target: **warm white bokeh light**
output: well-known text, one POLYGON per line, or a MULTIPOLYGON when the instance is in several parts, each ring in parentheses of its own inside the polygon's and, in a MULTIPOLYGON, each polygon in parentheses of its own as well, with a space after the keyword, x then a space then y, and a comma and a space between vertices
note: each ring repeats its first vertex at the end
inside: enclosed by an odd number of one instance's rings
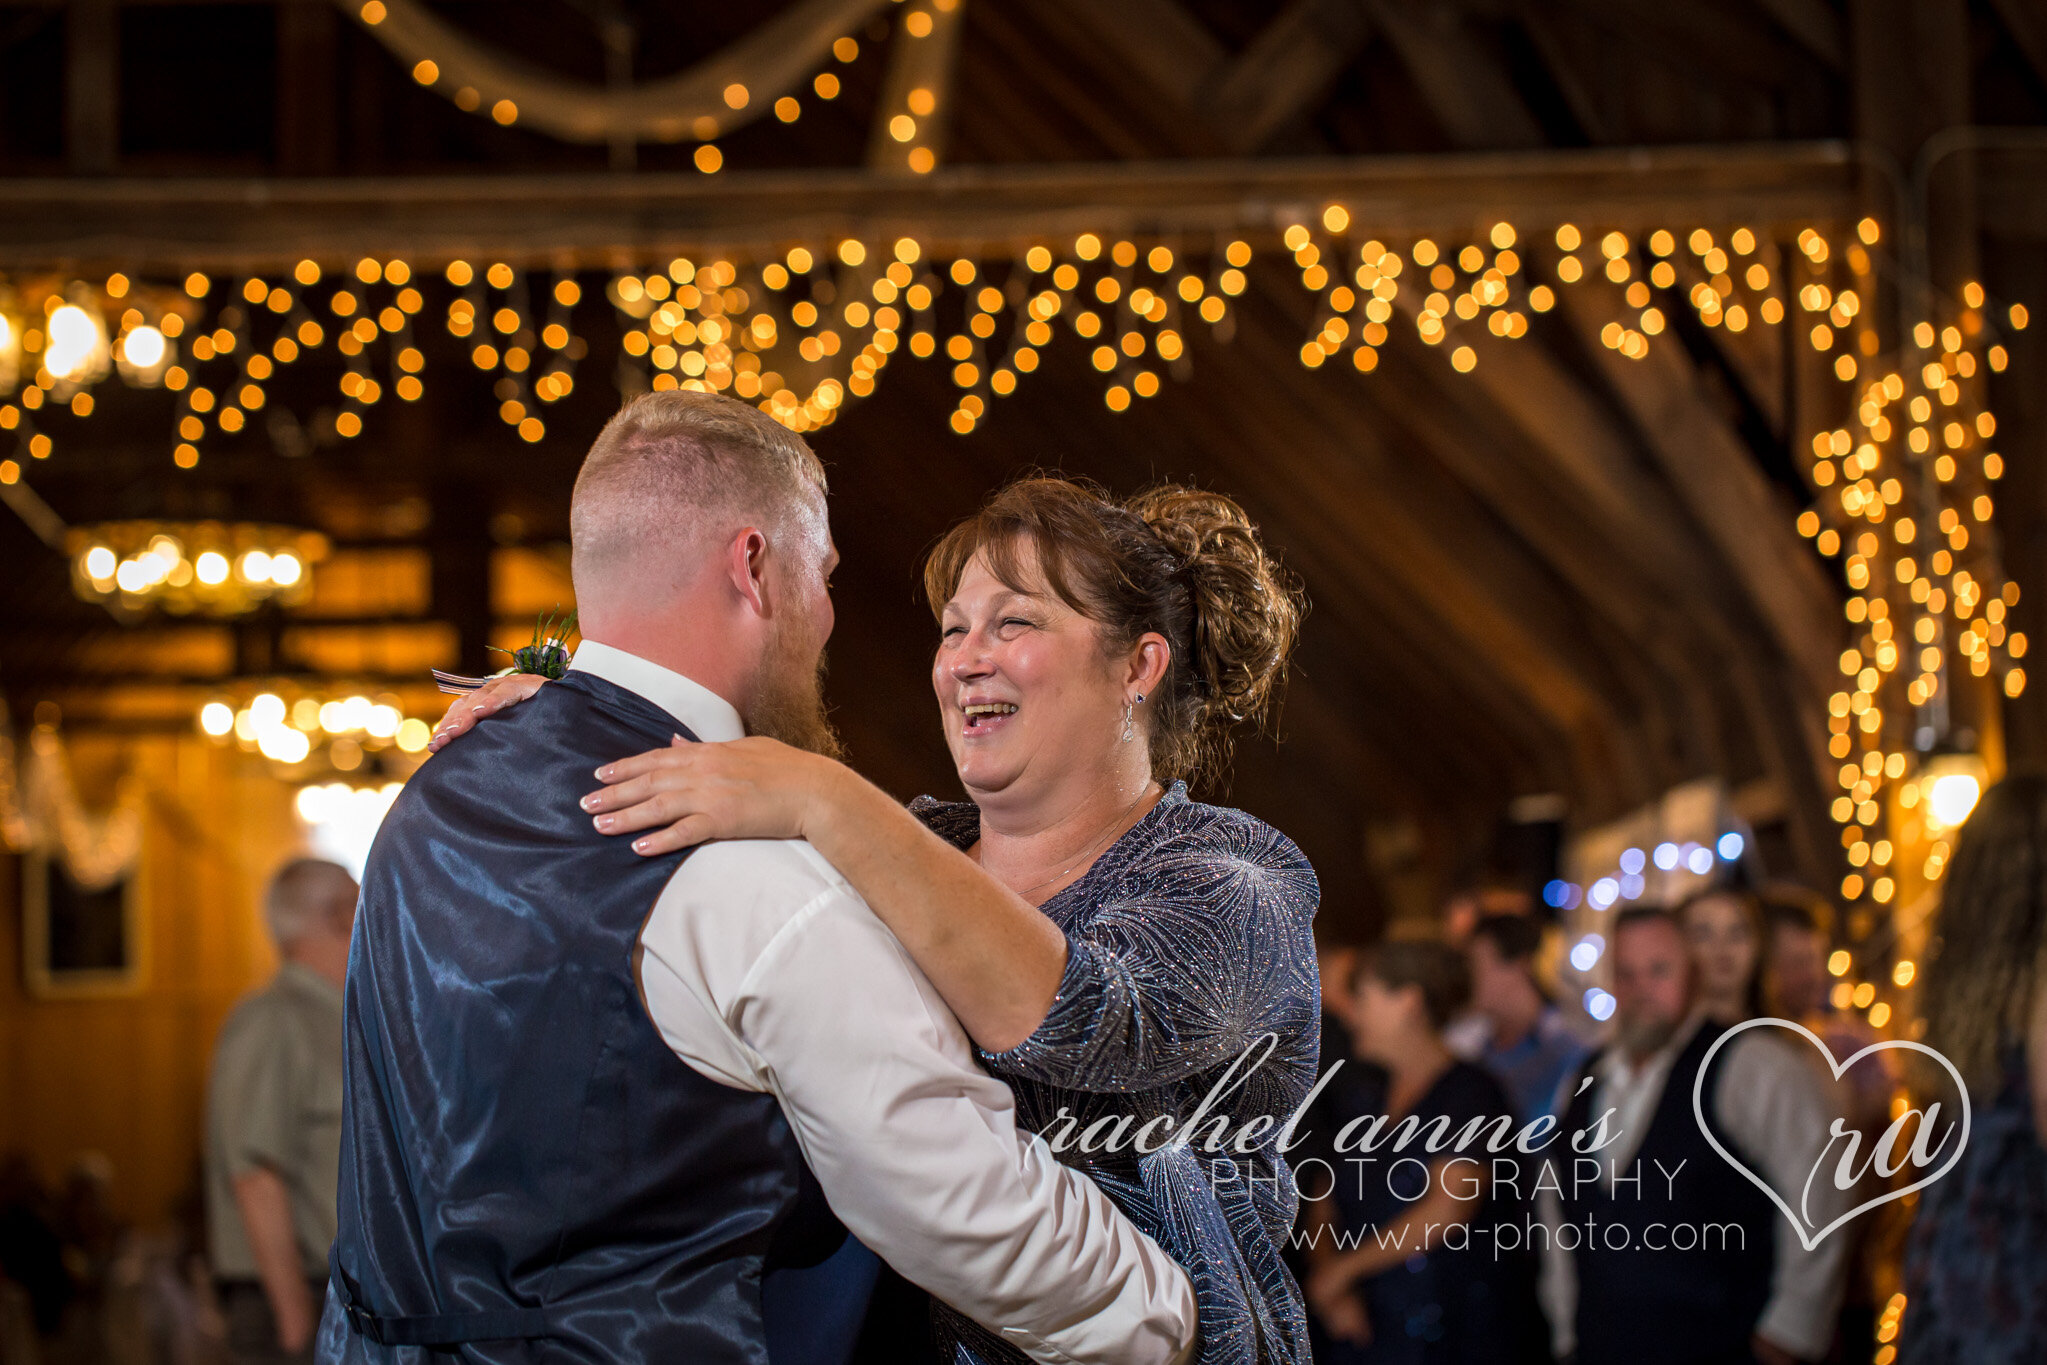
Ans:
POLYGON ((47 340, 43 358, 44 367, 58 379, 73 380, 86 377, 93 367, 95 358, 106 344, 100 321, 78 305, 66 304, 51 312, 47 324, 47 340))
POLYGON ((167 342, 162 332, 154 326, 143 325, 131 329, 122 340, 122 355, 128 364, 139 370, 153 369, 164 359, 167 349, 167 342))

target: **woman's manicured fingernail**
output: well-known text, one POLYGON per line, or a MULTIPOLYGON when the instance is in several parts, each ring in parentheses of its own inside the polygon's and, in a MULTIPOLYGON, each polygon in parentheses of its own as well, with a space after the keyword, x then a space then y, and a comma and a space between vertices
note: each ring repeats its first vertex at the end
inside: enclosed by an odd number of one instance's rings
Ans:
POLYGON ((617 817, 613 815, 600 815, 594 821, 595 827, 601 832, 610 832, 617 823, 617 817))
POLYGON ((635 852, 643 854, 649 852, 649 840, 643 838, 634 842, 633 847, 635 852))
POLYGON ((589 811, 595 811, 601 803, 601 793, 591 793, 582 798, 579 803, 582 809, 589 811))
POLYGON ((595 776, 598 780, 609 782, 611 778, 613 770, 612 765, 608 764, 596 770, 595 776))

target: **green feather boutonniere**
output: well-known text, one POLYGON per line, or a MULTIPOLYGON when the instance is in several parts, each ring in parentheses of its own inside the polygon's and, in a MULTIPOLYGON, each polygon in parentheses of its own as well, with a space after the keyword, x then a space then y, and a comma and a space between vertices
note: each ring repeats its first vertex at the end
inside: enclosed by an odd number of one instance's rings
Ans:
MULTIPOLYGON (((496 646, 489 646, 494 652, 509 654, 514 663, 492 677, 514 672, 537 674, 551 680, 559 679, 568 671, 571 659, 567 641, 576 628, 579 614, 572 607, 565 616, 557 616, 559 607, 538 617, 532 643, 515 650, 506 650, 496 646)), ((435 669, 432 676, 443 693, 462 694, 474 691, 491 681, 491 677, 469 677, 435 669)))
POLYGON ((492 646, 493 651, 510 654, 514 662, 513 671, 540 675, 552 680, 561 678, 568 669, 571 657, 567 645, 568 636, 575 630, 578 617, 577 611, 573 607, 565 616, 557 618, 553 612, 543 613, 537 620, 532 643, 511 652, 492 646))

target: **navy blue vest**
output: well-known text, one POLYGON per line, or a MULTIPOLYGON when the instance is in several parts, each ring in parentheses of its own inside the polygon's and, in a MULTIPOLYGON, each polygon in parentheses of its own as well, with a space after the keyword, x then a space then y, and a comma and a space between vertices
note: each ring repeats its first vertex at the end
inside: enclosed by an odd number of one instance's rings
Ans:
MULTIPOLYGON (((1566 1219, 1577 1224, 1581 1243, 1572 1251, 1579 1286, 1576 1322, 1579 1365, 1631 1365, 1652 1359, 1662 1365, 1752 1365, 1751 1335, 1769 1298, 1779 1214, 1763 1193, 1717 1153, 1700 1131, 1693 1110, 1693 1089, 1705 1055, 1724 1030, 1707 1022, 1677 1057, 1636 1157, 1620 1173, 1632 1180, 1639 1161, 1640 1184, 1617 1185, 1615 1195, 1590 1182, 1575 1196, 1566 1171, 1563 1206, 1566 1219)), ((1573 1094, 1561 1128, 1566 1137, 1591 1127, 1593 1087, 1573 1094)), ((1755 1169, 1738 1144, 1716 1126, 1721 1143, 1755 1169)), ((1705 1108, 1710 1120, 1716 1076, 1708 1075, 1705 1108)), ((1578 1076, 1589 1074, 1604 1052, 1589 1060, 1578 1076)), ((1728 1054, 1725 1048, 1715 1060, 1716 1073, 1728 1054)))
POLYGON ((483 1362, 554 1360, 764 1365, 770 1358, 761 1289, 767 1270, 820 1261, 844 1236, 822 1204, 775 1098, 714 1083, 675 1057, 648 1018, 638 992, 633 959, 644 919, 684 854, 642 859, 625 839, 600 836, 577 804, 601 763, 668 743, 677 723, 653 703, 588 674, 572 673, 425 763, 390 810, 369 858, 348 970, 345 1116, 337 1239, 321 1360, 420 1362, 434 1346, 483 1362))

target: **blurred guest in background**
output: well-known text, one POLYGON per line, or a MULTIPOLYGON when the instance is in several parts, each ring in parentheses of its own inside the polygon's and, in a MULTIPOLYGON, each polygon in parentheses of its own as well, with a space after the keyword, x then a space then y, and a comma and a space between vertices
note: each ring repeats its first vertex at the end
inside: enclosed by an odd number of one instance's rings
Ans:
MULTIPOLYGON (((1310 1215, 1323 1235, 1315 1238, 1306 1295, 1325 1335, 1315 1358, 1326 1365, 1373 1365, 1536 1361, 1547 1359, 1546 1332, 1535 1300, 1533 1255, 1497 1251, 1492 1230, 1525 1217, 1516 1181, 1493 1184, 1513 1149, 1500 1156, 1480 1143, 1458 1165, 1455 1149, 1434 1154, 1412 1142, 1398 1156, 1384 1146, 1377 1161, 1341 1161, 1333 1197, 1312 1206, 1310 1215), (1429 1186, 1417 1199, 1411 1188, 1422 1183, 1415 1159, 1426 1159, 1429 1186)), ((1357 973, 1351 1011, 1359 1057, 1375 1066, 1377 1093, 1362 1095, 1360 1113, 1413 1121, 1424 1132, 1441 1119, 1452 1136, 1472 1121, 1516 1123, 1513 1101, 1493 1076, 1449 1053, 1441 1029, 1470 993, 1469 971, 1461 952, 1436 942, 1389 942, 1367 953, 1357 973)))
POLYGON ((1682 929, 1694 971, 1694 1007, 1710 1022, 1726 1027, 1763 1014, 1763 972, 1764 926, 1761 905, 1750 892, 1728 887, 1716 887, 1693 895, 1678 907, 1677 918, 1682 929))
POLYGON ((1534 916, 1537 910, 1536 899, 1517 876, 1490 871, 1459 886, 1445 901, 1442 912, 1443 937, 1452 947, 1462 947, 1480 920, 1492 916, 1534 916))
POLYGON ((302 858, 285 865, 270 882, 263 909, 283 964, 270 984, 238 1005, 217 1043, 208 1103, 206 1174, 210 1243, 230 1351, 238 1362, 309 1361, 327 1278, 327 1255, 335 1234, 342 1108, 343 984, 358 892, 346 870, 330 862, 302 858))
MULTIPOLYGON (((1827 966, 1831 946, 1826 929, 1834 914, 1827 900, 1798 886, 1768 885, 1759 894, 1766 931, 1762 978, 1763 1004, 1767 1015, 1800 1023, 1820 1037, 1834 1059, 1844 1061, 1880 1038, 1860 1014, 1833 1008, 1828 999, 1833 979, 1827 966)), ((1881 1304, 1896 1287, 1896 1267, 1907 1210, 1899 1203, 1887 1203, 1858 1217, 1831 1236, 1848 1240, 1850 1250, 1838 1336, 1837 1360, 1860 1359, 1874 1338, 1881 1304)), ((1890 1102, 1898 1080, 1893 1051, 1864 1056, 1843 1077, 1845 1089, 1837 1085, 1825 1060, 1815 1051, 1808 1056, 1825 1090, 1848 1102, 1845 1124, 1862 1135, 1861 1152, 1871 1152, 1888 1124, 1890 1102)), ((1861 1205, 1882 1195, 1884 1179, 1873 1166, 1866 1170, 1850 1199, 1861 1205)))
POLYGON ((1316 920, 1314 931, 1321 1004, 1321 1066, 1325 1071, 1333 1062, 1349 1057, 1353 1051, 1353 1037, 1348 1017, 1351 1005, 1351 986, 1361 957, 1368 949, 1370 939, 1363 929, 1329 917, 1326 912, 1316 920))
MULTIPOLYGON (((1575 1344, 1578 1365, 1715 1365, 1753 1360, 1775 1365, 1823 1359, 1831 1346, 1842 1287, 1846 1242, 1832 1237, 1807 1252, 1760 1189, 1712 1147, 1693 1114, 1693 1091, 1708 1052, 1726 1029, 1708 1015, 1678 916, 1641 906, 1621 912, 1612 930, 1614 1041, 1589 1061, 1566 1109, 1564 1133, 1591 1132, 1609 1108, 1612 1142, 1599 1151, 1600 1179, 1562 1181, 1563 1199, 1543 1196, 1562 1250, 1552 1255, 1550 1303, 1561 1325, 1560 1348, 1575 1344)), ((1722 1145, 1779 1191, 1800 1192, 1827 1142, 1830 1117, 1811 1069, 1772 1029, 1754 1029, 1733 1040, 1714 1058, 1706 1107, 1722 1145)), ((1744 998, 1738 952, 1726 951, 1713 965, 1721 1009, 1744 998)), ((1827 1182, 1817 1182, 1809 1193, 1811 1211, 1822 1227, 1846 1207, 1827 1182)), ((1717 939, 1739 943, 1746 911, 1710 908, 1717 939)))
POLYGON ((1764 1006, 1771 1015, 1813 1025, 1828 1008, 1828 994, 1832 981, 1828 971, 1830 906, 1822 899, 1800 888, 1773 886, 1762 892, 1767 934, 1763 971, 1764 1006))
POLYGON ((0 1275, 20 1291, 16 1303, 25 1303, 36 1334, 47 1336, 57 1333, 74 1295, 74 1283, 66 1266, 57 1208, 27 1155, 13 1151, 0 1158, 0 1275))
MULTIPOLYGON (((1325 1189, 1333 1172, 1343 1170, 1341 1156, 1334 1149, 1334 1136, 1383 1091, 1384 1078, 1376 1066, 1355 1056, 1355 1035, 1350 1021, 1353 979, 1370 941, 1365 930, 1351 922, 1324 914, 1318 915, 1314 927, 1321 1007, 1318 1086, 1295 1132, 1293 1154, 1296 1180, 1309 1204, 1330 1197, 1325 1189)), ((1290 1238, 1283 1252, 1290 1271, 1305 1285, 1310 1269, 1305 1247, 1290 1238)), ((1310 1322, 1312 1354, 1319 1359, 1327 1349, 1327 1340, 1311 1311, 1310 1322)), ((1296 1219, 1298 1227, 1312 1226, 1315 1212, 1304 1204, 1296 1219)))
POLYGON ((1935 926, 1938 939, 1925 976, 1926 1040, 1961 1072, 1974 1104, 1969 1139, 1955 1168, 1922 1192, 1906 1258, 1900 1365, 2010 1365, 2047 1360, 2047 1074, 2047 997, 2041 968, 2047 956, 2047 777, 2012 777, 1988 791, 1959 835, 1935 926))
POLYGON ((1478 1051, 1466 1057, 1479 1063, 1506 1087, 1523 1121, 1554 1111, 1564 1079, 1584 1057, 1585 1049, 1567 1029, 1560 1012, 1537 979, 1537 964, 1545 930, 1539 921, 1527 915, 1488 915, 1478 921, 1465 948, 1472 984, 1472 1004, 1486 1025, 1478 1051))

